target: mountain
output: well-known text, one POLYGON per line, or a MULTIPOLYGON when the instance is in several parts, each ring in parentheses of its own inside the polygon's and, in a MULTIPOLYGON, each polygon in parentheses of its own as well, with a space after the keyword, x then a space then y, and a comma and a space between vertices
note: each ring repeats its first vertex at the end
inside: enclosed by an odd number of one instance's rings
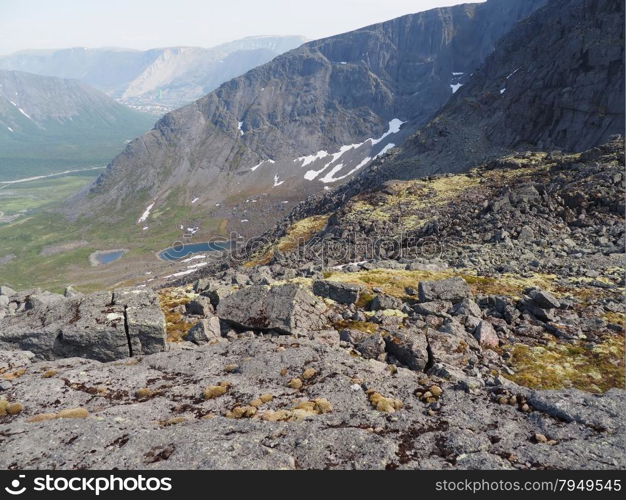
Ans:
MULTIPOLYGON (((497 40, 515 24, 543 4, 544 0, 491 0, 485 3, 460 5, 413 14, 344 34, 308 43, 224 84, 207 96, 162 118, 152 131, 130 144, 111 164, 85 197, 71 202, 75 212, 97 213, 104 208, 125 211, 132 207, 141 214, 151 202, 157 208, 165 204, 175 190, 177 203, 185 204, 198 198, 197 206, 214 207, 215 203, 253 196, 270 207, 264 213, 259 202, 254 212, 261 222, 271 220, 275 203, 288 199, 299 199, 345 180, 426 122, 450 97, 491 52, 497 40)), ((227 217, 234 211, 225 209, 219 214, 227 217)))
POLYGON ((45 174, 78 166, 92 166, 96 163, 104 164, 129 141, 142 134, 153 125, 154 117, 131 109, 115 101, 103 93, 77 81, 36 75, 22 72, 0 70, 0 179, 7 180, 45 174))
POLYGON ((545 150, 580 151, 605 143, 615 134, 625 135, 624 97, 624 4, 618 0, 600 0, 596 2, 581 0, 551 0, 547 5, 519 23, 499 41, 494 51, 428 123, 422 126, 389 156, 376 162, 333 192, 309 201, 292 214, 293 220, 339 208, 350 198, 364 192, 381 190, 387 181, 422 178, 434 174, 457 173, 506 154, 527 150, 545 150))
POLYGON ((94 49, 76 48, 53 50, 38 50, 24 51, 0 58, 0 69, 20 70, 38 74, 76 79, 100 89, 121 102, 138 109, 159 114, 189 103, 211 91, 224 82, 272 59, 276 56, 303 43, 305 39, 299 36, 265 36, 245 38, 210 48, 188 47, 167 47, 144 51, 109 48, 94 49))
POLYGON ((413 178, 439 172, 458 172, 489 157, 493 157, 508 151, 527 149, 581 151, 608 141, 613 134, 624 134, 625 111, 624 26, 624 3, 618 0, 601 0, 593 2, 582 0, 552 0, 548 5, 513 28, 498 44, 497 48, 429 124, 406 142, 393 160, 380 167, 374 175, 384 178, 413 178))

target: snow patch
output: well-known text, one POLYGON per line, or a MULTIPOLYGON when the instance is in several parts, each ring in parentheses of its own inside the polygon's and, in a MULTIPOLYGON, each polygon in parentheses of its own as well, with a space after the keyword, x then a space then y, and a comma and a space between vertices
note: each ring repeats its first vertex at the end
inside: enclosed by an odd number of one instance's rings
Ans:
POLYGON ((500 88, 500 93, 501 95, 505 93, 506 92, 506 88, 502 88, 501 90, 500 88))
POLYGON ((377 158, 383 155, 392 148, 396 146, 395 145, 394 143, 388 143, 388 144, 384 146, 382 150, 374 157, 377 158))
MULTIPOLYGON (((348 151, 359 148, 364 144, 368 142, 373 146, 381 142, 388 136, 399 132, 402 126, 405 122, 397 118, 395 118, 388 122, 388 130, 378 138, 370 138, 361 143, 341 146, 338 152, 332 154, 330 160, 320 170, 309 170, 304 174, 304 178, 310 181, 314 180, 331 165, 337 161, 348 151)), ((319 181, 326 183, 334 182, 344 179, 363 167, 373 158, 367 157, 345 175, 334 177, 344 167, 343 163, 336 165, 326 174, 319 181)), ((323 158, 329 155, 326 151, 320 151, 314 155, 298 158, 293 161, 303 160, 303 166, 317 159, 323 158)))
POLYGON ((191 201, 191 204, 194 204, 200 199, 197 197, 195 198, 191 201))
POLYGON ((329 155, 328 151, 322 150, 321 150, 319 151, 313 155, 304 156, 297 158, 293 160, 294 162, 301 161, 302 163, 301 167, 303 167, 317 160, 325 157, 329 155))
POLYGON ((450 84, 450 88, 451 88, 453 94, 457 92, 463 85, 464 84, 458 83, 454 84, 450 84))
POLYGON ((452 75, 457 77, 460 76, 464 75, 464 72, 452 72, 452 75))
POLYGON ((155 204, 155 202, 154 202, 149 205, 148 206, 140 218, 138 219, 137 224, 141 223, 146 221, 149 216, 151 211, 155 204))
POLYGON ((274 177, 274 182, 273 187, 277 187, 284 183, 284 181, 279 181, 279 177, 277 173, 274 177))
POLYGON ((261 162, 254 166, 249 170, 254 171, 257 169, 263 164, 266 162, 273 164, 275 163, 275 161, 271 159, 266 159, 268 160, 262 160, 261 162))
POLYGON ((507 81, 509 79, 515 74, 519 71, 520 67, 519 67, 516 69, 506 77, 507 81))
POLYGON ((27 118, 31 120, 33 119, 20 107, 18 107, 18 109, 20 112, 22 114, 27 118))
POLYGON ((243 123, 244 122, 240 121, 238 123, 238 129, 240 133, 240 135, 244 135, 244 133, 242 129, 243 123))
POLYGON ((207 256, 203 254, 199 255, 196 255, 185 259, 180 261, 182 263, 186 263, 194 260, 201 259, 205 258, 207 256))
POLYGON ((14 132, 14 131, 11 127, 7 126, 7 127, 10 132, 14 132))
POLYGON ((203 263, 199 263, 187 266, 187 269, 197 269, 208 265, 208 262, 201 262, 203 263))

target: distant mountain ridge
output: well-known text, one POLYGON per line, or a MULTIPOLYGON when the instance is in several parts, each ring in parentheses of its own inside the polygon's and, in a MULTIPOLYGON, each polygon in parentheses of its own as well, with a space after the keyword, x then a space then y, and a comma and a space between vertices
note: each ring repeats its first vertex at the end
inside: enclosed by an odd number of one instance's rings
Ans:
POLYGON ((103 165, 128 142, 152 127, 154 120, 153 116, 130 109, 102 93, 78 81, 37 75, 21 72, 0 70, 0 180, 11 180, 32 175, 41 175, 80 166, 103 165))
POLYGON ((214 89, 224 82, 270 60, 281 53, 301 45, 306 40, 300 36, 263 36, 245 38, 210 48, 190 47, 173 47, 157 48, 144 51, 116 48, 103 48, 97 49, 73 48, 54 50, 33 50, 20 52, 0 58, 0 69, 17 70, 50 76, 77 79, 99 89, 123 103, 143 110, 161 114, 167 111, 191 102, 214 89))
POLYGON ((224 84, 203 98, 162 118, 153 130, 133 143, 111 163, 106 172, 82 199, 72 200, 73 206, 87 213, 97 213, 105 207, 123 210, 135 203, 162 205, 175 189, 177 203, 185 204, 198 197, 197 206, 210 206, 243 193, 279 199, 289 195, 301 198, 347 180, 374 158, 400 143, 438 110, 492 51, 496 41, 516 23, 544 4, 545 0, 491 0, 485 3, 460 5, 417 13, 343 34, 307 43, 224 84))

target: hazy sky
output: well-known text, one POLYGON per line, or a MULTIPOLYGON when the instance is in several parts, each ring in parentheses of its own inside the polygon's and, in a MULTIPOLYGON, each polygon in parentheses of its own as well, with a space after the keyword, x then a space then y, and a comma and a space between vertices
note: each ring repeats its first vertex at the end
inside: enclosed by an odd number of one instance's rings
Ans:
POLYGON ((91 47, 113 46, 143 49, 157 47, 181 45, 202 46, 206 47, 252 35, 281 35, 296 34, 315 39, 347 31, 403 15, 441 6, 464 3, 457 0, 221 0, 214 1, 201 0, 0 0, 0 55, 24 49, 74 47, 78 46, 91 47))

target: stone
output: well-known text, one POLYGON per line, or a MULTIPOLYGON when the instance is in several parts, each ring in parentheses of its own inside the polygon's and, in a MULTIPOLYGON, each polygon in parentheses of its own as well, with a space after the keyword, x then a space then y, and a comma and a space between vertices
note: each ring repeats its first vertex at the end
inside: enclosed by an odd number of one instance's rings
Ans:
POLYGON ((493 327, 490 322, 482 319, 476 328, 473 333, 474 336, 481 346, 491 348, 497 347, 499 344, 499 339, 493 327))
POLYGON ((385 338, 386 351, 412 370, 419 371, 423 371, 428 361, 428 344, 426 336, 423 332, 412 330, 402 331, 399 330, 390 332, 385 338))
POLYGON ((284 334, 303 335, 326 329, 328 325, 324 315, 326 307, 322 301, 298 284, 287 284, 268 287, 256 285, 247 287, 232 294, 220 301, 217 310, 217 315, 222 319, 241 328, 249 328, 257 330, 273 330, 284 334))
POLYGON ((400 299, 387 295, 381 294, 377 294, 370 303, 369 309, 373 311, 393 309, 400 309, 403 303, 400 299))
POLYGON ((211 316, 214 312, 214 308, 209 297, 200 296, 188 302, 185 306, 186 313, 190 315, 194 315, 206 317, 211 316))
POLYGON ((16 294, 16 291, 9 287, 5 285, 0 285, 0 296, 12 296, 16 294))
POLYGON ((532 289, 526 293, 536 306, 543 309, 550 309, 559 308, 561 305, 559 301, 556 297, 550 293, 546 291, 538 289, 532 289))
POLYGON ((442 280, 434 281, 420 281, 418 288, 419 298, 420 302, 430 302, 436 300, 443 300, 452 302, 454 304, 463 300, 471 297, 471 291, 465 280, 459 277, 455 277, 442 280))
POLYGON ((352 304, 357 302, 360 294, 361 288, 355 285, 344 283, 325 280, 315 280, 312 289, 315 295, 331 299, 341 304, 352 304))
POLYGON ((202 319, 195 325, 191 328, 184 339, 199 345, 221 338, 221 332, 220 321, 217 316, 210 316, 212 317, 202 319))
POLYGON ((31 351, 39 359, 54 359, 66 357, 81 357, 107 361, 128 357, 132 355, 149 354, 164 350, 166 334, 165 319, 155 293, 148 290, 126 290, 112 292, 99 292, 76 298, 68 298, 55 294, 40 293, 29 296, 31 306, 26 310, 0 320, 0 348, 17 348, 31 351))
POLYGON ((384 356, 386 343, 380 333, 375 333, 373 334, 367 335, 355 344, 356 350, 360 352, 363 357, 367 359, 379 359, 384 356))
POLYGON ((456 304, 451 312, 452 315, 457 316, 471 316, 480 318, 482 316, 482 312, 478 304, 471 299, 464 299, 456 304))
POLYGON ((413 311, 418 314, 426 316, 433 315, 445 318, 450 318, 450 314, 447 313, 452 307, 452 302, 444 300, 432 300, 434 301, 424 302, 418 303, 413 305, 413 311))

